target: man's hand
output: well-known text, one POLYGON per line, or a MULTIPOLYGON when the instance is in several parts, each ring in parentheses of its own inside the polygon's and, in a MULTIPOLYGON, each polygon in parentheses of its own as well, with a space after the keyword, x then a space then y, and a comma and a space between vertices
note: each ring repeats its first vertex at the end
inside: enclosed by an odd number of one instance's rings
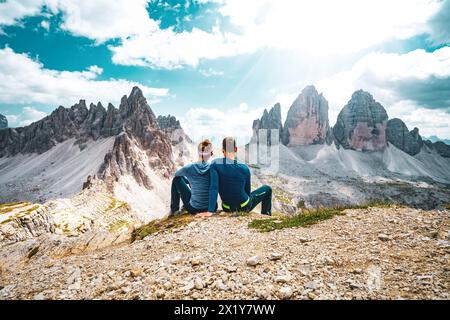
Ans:
POLYGON ((196 217, 204 218, 208 218, 213 216, 213 213, 209 212, 204 212, 197 214, 196 217))

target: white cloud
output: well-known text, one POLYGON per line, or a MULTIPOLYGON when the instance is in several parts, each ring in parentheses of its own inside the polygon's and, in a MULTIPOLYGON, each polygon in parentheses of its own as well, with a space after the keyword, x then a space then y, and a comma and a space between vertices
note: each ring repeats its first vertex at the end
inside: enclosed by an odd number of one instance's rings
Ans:
MULTIPOLYGON (((334 124, 339 112, 348 101, 355 90, 362 89, 368 91, 387 109, 390 118, 397 117, 402 119, 411 128, 416 126, 428 135, 435 134, 439 131, 439 135, 446 138, 450 137, 450 115, 442 110, 431 110, 421 101, 412 101, 407 95, 416 95, 413 91, 405 96, 404 90, 408 89, 408 84, 413 82, 415 92, 419 88, 426 92, 434 89, 429 83, 430 78, 448 82, 450 78, 450 47, 444 47, 433 52, 427 52, 421 49, 404 54, 384 53, 378 52, 369 54, 357 61, 350 70, 336 74, 319 82, 317 86, 318 90, 323 92, 330 104, 330 123, 334 124), (433 128, 437 129, 434 133, 433 128)), ((447 91, 436 92, 432 99, 438 99, 437 95, 447 95, 450 90, 448 87, 447 91)), ((441 105, 440 109, 449 109, 450 105, 441 105)))
POLYGON ((441 110, 432 110, 418 107, 415 102, 408 100, 402 100, 395 103, 388 108, 390 118, 400 118, 405 122, 410 130, 411 130, 415 127, 419 128, 421 136, 428 137, 434 135, 444 139, 450 139, 450 114, 441 110))
POLYGON ((26 126, 45 117, 47 114, 32 107, 27 106, 23 108, 21 113, 17 115, 6 115, 10 127, 21 127, 26 126))
POLYGON ((216 146, 221 141, 224 136, 234 136, 240 145, 247 143, 252 135, 252 128, 253 120, 261 117, 263 112, 264 108, 257 108, 244 110, 239 106, 237 107, 221 110, 214 108, 191 108, 180 120, 185 131, 194 141, 198 141, 204 138, 210 138, 216 146))
POLYGON ((11 25, 19 23, 21 19, 22 19, 28 16, 32 16, 40 14, 41 8, 45 1, 43 0, 8 0, 4 2, 0 2, 0 25, 11 25))
POLYGON ((44 21, 41 21, 40 26, 47 31, 49 31, 50 27, 50 22, 46 20, 42 20, 44 21))
POLYGON ((404 39, 421 33, 432 32, 428 22, 442 6, 442 2, 435 0, 385 0, 373 1, 351 0, 340 1, 330 0, 310 0, 306 1, 290 0, 215 0, 198 2, 214 2, 220 5, 219 12, 239 28, 239 33, 229 33, 217 24, 211 33, 196 28, 178 33, 169 28, 163 31, 147 11, 148 0, 137 0, 133 1, 121 0, 114 1, 104 0, 95 1, 87 0, 74 1, 66 0, 27 0, 27 6, 23 5, 18 1, 8 0, 0 5, 0 15, 5 14, 0 24, 12 24, 24 17, 38 14, 44 3, 52 14, 60 13, 62 18, 61 28, 76 35, 90 38, 100 43, 110 39, 117 38, 121 40, 120 44, 110 46, 115 64, 134 65, 173 69, 186 65, 197 66, 200 60, 232 56, 244 53, 251 53, 262 48, 292 49, 302 52, 311 52, 330 55, 338 53, 355 52, 390 39, 404 39))
POLYGON ((222 71, 218 71, 211 68, 207 68, 209 69, 200 69, 199 71, 203 76, 208 77, 219 76, 223 76, 224 74, 224 72, 222 71))
POLYGON ((109 101, 118 106, 121 96, 130 92, 133 86, 138 85, 150 100, 154 97, 161 97, 168 95, 168 89, 162 88, 151 88, 138 83, 120 79, 101 80, 97 79, 103 70, 97 66, 92 66, 84 71, 60 71, 47 69, 40 63, 32 59, 27 55, 15 53, 11 48, 0 49, 0 103, 13 104, 28 104, 63 105, 68 106, 72 105, 82 98, 95 103, 99 100, 106 105, 109 101))

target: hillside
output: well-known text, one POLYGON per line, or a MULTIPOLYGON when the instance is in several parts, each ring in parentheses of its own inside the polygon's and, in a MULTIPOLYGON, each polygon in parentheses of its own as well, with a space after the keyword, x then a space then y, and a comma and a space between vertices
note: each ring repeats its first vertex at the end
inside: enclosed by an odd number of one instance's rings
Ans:
POLYGON ((0 299, 232 299, 449 299, 450 288, 449 275, 449 211, 425 211, 407 208, 376 208, 344 210, 343 214, 309 227, 283 229, 265 233, 249 228, 248 223, 262 217, 254 215, 240 217, 220 216, 205 220, 189 218, 181 223, 171 223, 138 241, 85 254, 60 257, 47 256, 38 249, 23 260, 21 267, 9 271, 3 270, 0 275, 0 299))

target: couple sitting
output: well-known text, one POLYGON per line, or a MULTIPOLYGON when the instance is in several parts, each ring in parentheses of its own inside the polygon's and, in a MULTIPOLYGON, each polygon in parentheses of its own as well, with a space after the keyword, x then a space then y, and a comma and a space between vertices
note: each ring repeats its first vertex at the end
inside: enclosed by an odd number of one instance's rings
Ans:
POLYGON ((216 159, 211 162, 208 162, 213 155, 213 146, 209 140, 205 140, 198 145, 198 161, 183 167, 176 172, 172 183, 171 194, 171 214, 178 212, 181 198, 185 209, 190 213, 203 217, 210 217, 218 210, 217 197, 219 193, 222 200, 222 207, 225 212, 249 212, 255 208, 259 203, 262 203, 261 213, 267 215, 271 215, 272 193, 272 189, 268 186, 263 186, 255 191, 251 192, 251 174, 249 168, 244 164, 237 161, 236 155, 237 151, 236 142, 234 138, 228 137, 223 140, 222 147, 224 158, 216 159))

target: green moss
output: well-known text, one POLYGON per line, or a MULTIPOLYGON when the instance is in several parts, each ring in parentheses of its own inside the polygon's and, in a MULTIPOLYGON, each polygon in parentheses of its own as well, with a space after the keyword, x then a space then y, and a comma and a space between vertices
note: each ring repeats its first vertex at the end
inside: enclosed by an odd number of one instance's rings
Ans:
POLYGON ((376 208, 403 208, 407 206, 400 204, 392 202, 374 201, 373 201, 366 204, 352 206, 347 208, 355 209, 359 209, 376 208))
POLYGON ((287 205, 291 205, 292 203, 292 199, 288 197, 286 193, 282 190, 280 188, 274 187, 272 190, 274 198, 278 201, 282 203, 287 205))
POLYGON ((127 204, 129 203, 122 201, 120 201, 115 198, 111 197, 111 201, 107 208, 105 208, 104 212, 107 213, 114 210, 123 208, 129 205, 127 204))
POLYGON ((303 210, 301 214, 289 217, 284 217, 265 219, 259 219, 251 221, 248 226, 250 228, 259 230, 265 232, 273 231, 278 229, 291 228, 305 227, 310 226, 324 220, 330 219, 337 215, 342 215, 345 208, 318 208, 320 209, 308 210, 303 210))
POLYGON ((307 206, 305 206, 305 202, 304 200, 300 200, 299 202, 298 200, 297 207, 299 209, 303 209, 307 206))
POLYGON ((443 206, 446 210, 450 210, 450 203, 447 203, 443 204, 443 206))
POLYGON ((159 220, 153 221, 148 224, 136 229, 133 233, 132 238, 133 241, 138 240, 142 240, 147 236, 158 232, 173 229, 175 229, 188 224, 195 220, 195 216, 188 213, 184 213, 179 215, 170 217, 164 220, 159 220))
POLYGON ((0 214, 5 214, 10 212, 18 208, 19 208, 32 204, 29 202, 12 202, 14 203, 10 203, 0 204, 0 214))
POLYGON ((116 221, 115 221, 108 226, 109 231, 111 232, 119 230, 124 227, 128 227, 129 226, 129 222, 125 220, 118 220, 116 221))
POLYGON ((401 207, 400 205, 382 202, 372 202, 367 204, 351 206, 346 206, 330 208, 302 209, 302 213, 294 216, 284 216, 267 219, 259 219, 251 221, 248 226, 250 228, 259 230, 265 232, 273 231, 279 229, 290 228, 307 227, 328 219, 330 219, 338 215, 344 215, 344 211, 348 209, 366 209, 371 207, 374 208, 386 208, 401 207))

